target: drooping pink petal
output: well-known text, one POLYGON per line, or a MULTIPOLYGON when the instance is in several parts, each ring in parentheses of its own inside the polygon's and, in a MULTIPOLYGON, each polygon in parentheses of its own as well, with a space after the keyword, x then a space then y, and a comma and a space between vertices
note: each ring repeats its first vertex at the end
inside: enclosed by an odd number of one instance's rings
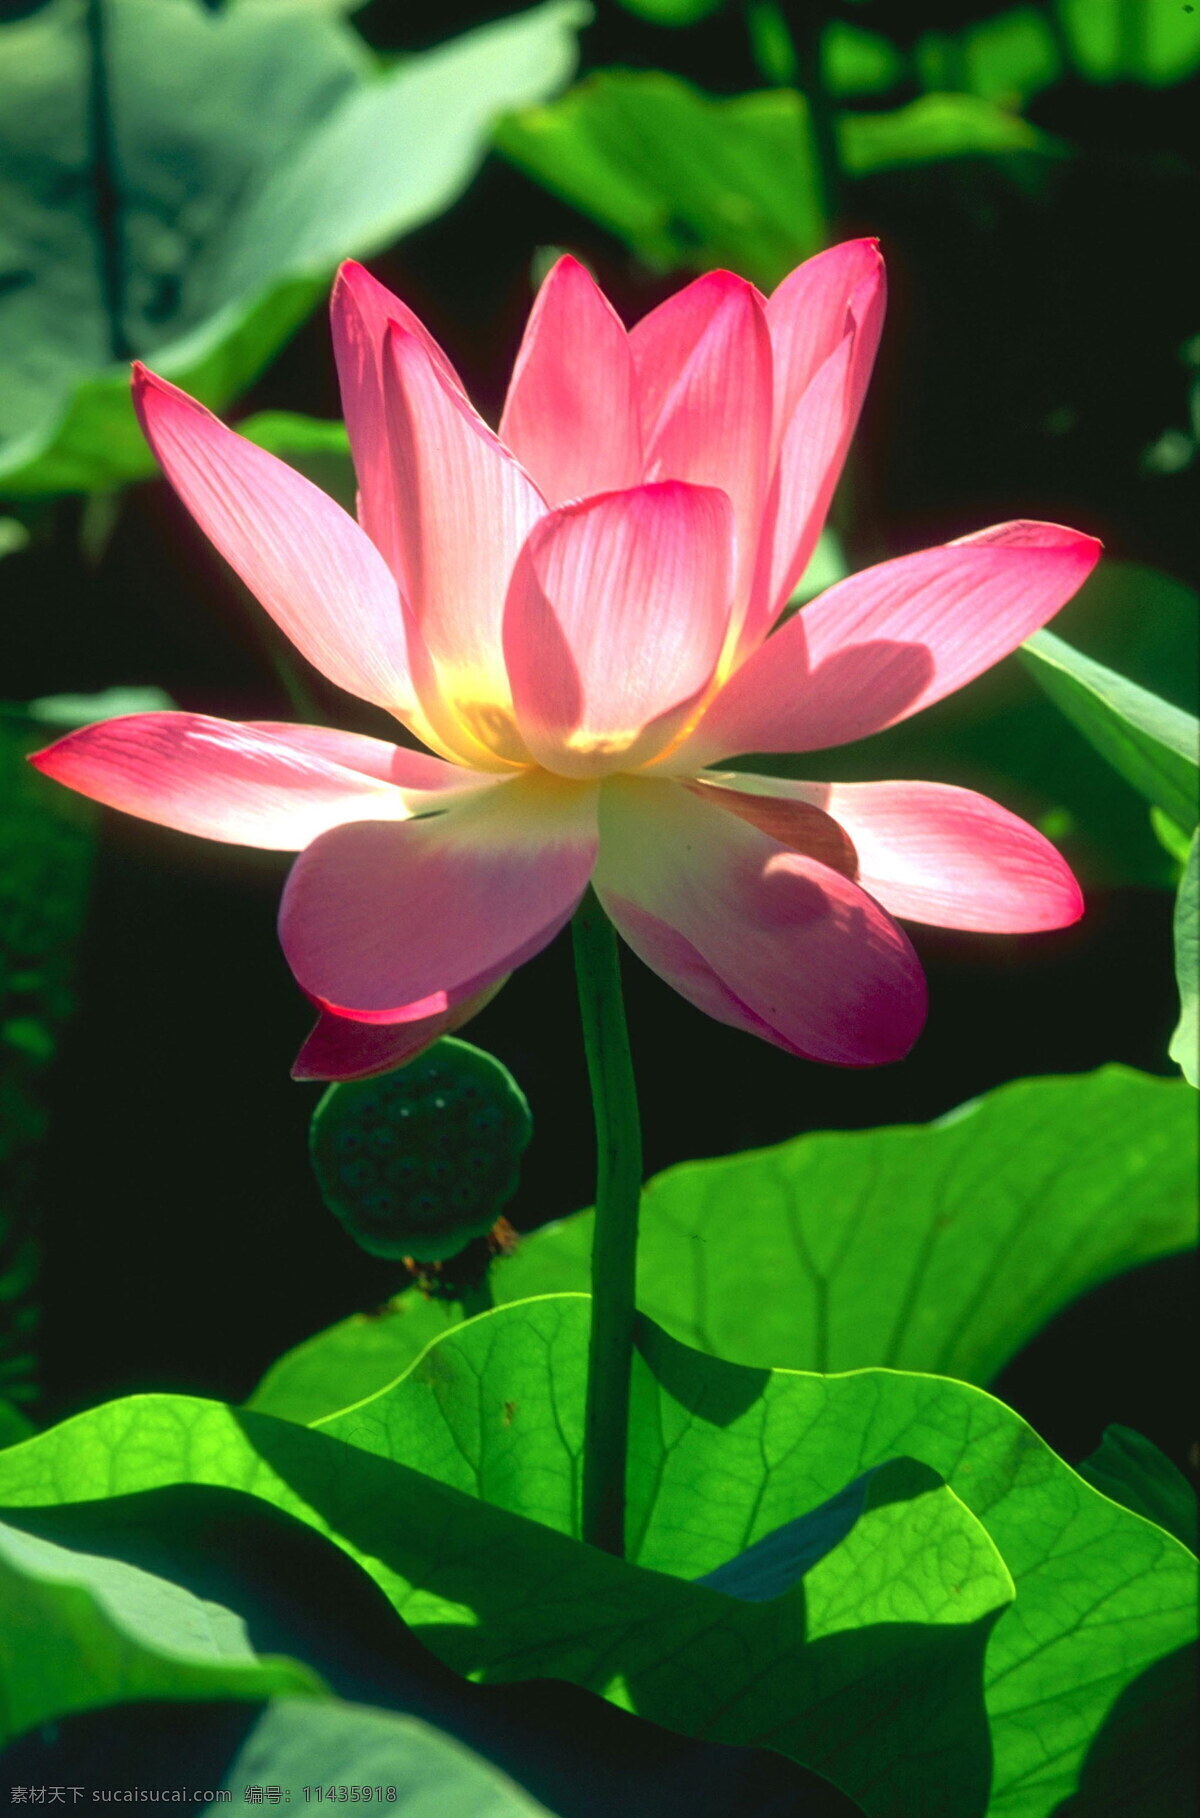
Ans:
POLYGON ((873 242, 862 241, 835 248, 800 267, 774 294, 766 306, 775 363, 775 430, 779 452, 765 509, 754 596, 743 637, 743 649, 753 648, 775 622, 808 564, 825 519, 856 427, 881 333, 886 298, 883 263, 873 242))
POLYGON ((530 479, 468 404, 446 384, 420 341, 394 326, 388 333, 385 356, 385 391, 398 497, 402 584, 428 653, 429 673, 421 689, 423 705, 443 740, 448 741, 447 722, 459 723, 481 746, 514 763, 528 761, 516 738, 502 648, 502 620, 508 581, 524 539, 546 509, 530 479), (429 686, 436 686, 439 702, 429 698, 429 686))
POLYGON ((924 1022, 925 990, 921 969, 907 939, 885 911, 843 874, 772 839, 747 821, 671 782, 615 778, 602 785, 601 846, 594 884, 606 909, 633 949, 681 993, 718 1019, 751 1029, 790 1052, 833 1064, 862 1067, 899 1059, 911 1046, 924 1022))
POLYGON ((365 1078, 392 1070, 415 1058, 449 1029, 451 1012, 446 1011, 412 1021, 392 1024, 361 1023, 323 1011, 299 1050, 291 1071, 293 1079, 344 1081, 365 1078))
POLYGON ((772 355, 762 300, 751 284, 727 272, 712 272, 662 304, 631 331, 629 341, 637 370, 644 440, 646 480, 679 479, 724 490, 733 504, 739 542, 739 596, 748 594, 769 476, 772 408, 772 355))
POLYGON ((397 576, 398 501, 383 400, 383 355, 387 330, 393 323, 417 338, 448 385, 465 398, 465 391, 449 359, 413 312, 355 261, 346 261, 339 270, 331 299, 331 327, 343 406, 359 487, 359 521, 397 576))
POLYGON ((1032 522, 994 527, 971 538, 880 564, 840 582, 796 615, 748 657, 714 701, 673 762, 699 767, 742 752, 815 749, 859 739, 901 720, 959 688, 1012 651, 1070 599, 1095 564, 1101 548, 1094 538, 1057 526, 1032 522))
MULTIPOLYGON (((412 753, 397 753, 394 782, 344 760, 360 753, 354 735, 325 733, 320 728, 243 724, 178 711, 126 716, 80 728, 30 759, 42 773, 106 805, 178 830, 221 841, 296 852, 326 831, 351 820, 399 821, 444 803, 448 790, 484 788, 495 781, 412 753)), ((363 746, 383 745, 383 741, 363 740, 363 746)))
POLYGON ((532 772, 451 803, 445 812, 394 825, 364 824, 336 829, 309 846, 294 866, 283 896, 279 929, 284 950, 300 985, 322 1007, 364 1021, 389 1022, 420 999, 482 988, 539 951, 568 920, 588 881, 597 847, 595 789, 532 772))
MULTIPOLYGON (((817 815, 841 828, 853 854, 858 884, 895 916, 928 924, 992 933, 1026 933, 1068 926, 1083 914, 1084 902, 1078 883, 1059 851, 1036 829, 989 798, 967 789, 938 783, 901 781, 858 784, 813 783, 745 774, 709 773, 725 801, 790 843, 789 814, 817 815)), ((812 833, 805 818, 796 830, 811 849, 812 833)), ((696 787, 710 786, 707 776, 696 787)))
POLYGON ((642 448, 632 355, 623 325, 589 273, 574 259, 565 255, 552 267, 535 300, 516 361, 499 430, 501 441, 511 450, 551 506, 598 492, 633 487, 642 478, 642 448))
POLYGON ((520 732, 536 761, 563 775, 584 776, 633 767, 661 749, 713 676, 724 642, 732 601, 734 530, 729 499, 716 489, 666 482, 598 496, 554 510, 535 527, 521 552, 511 583, 504 621, 504 648, 520 732))
POLYGON ((470 994, 436 1012, 389 1024, 354 1021, 323 1011, 299 1051, 291 1075, 298 1080, 352 1080, 390 1071, 415 1058, 441 1036, 454 1032, 478 1014, 503 986, 503 977, 481 991, 470 994))
POLYGON ((273 455, 231 431, 186 394, 137 365, 133 395, 144 431, 164 472, 201 528, 303 655, 331 680, 354 695, 399 712, 411 705, 412 694, 402 616, 395 581, 372 542, 333 499, 273 455))

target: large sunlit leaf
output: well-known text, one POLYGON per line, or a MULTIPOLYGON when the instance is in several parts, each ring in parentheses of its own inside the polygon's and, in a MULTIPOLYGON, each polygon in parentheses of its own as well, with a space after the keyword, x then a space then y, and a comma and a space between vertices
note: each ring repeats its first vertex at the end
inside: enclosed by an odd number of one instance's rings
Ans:
MULTIPOLYGON (((1015 1081, 926 1126, 809 1135, 766 1150, 679 1165, 651 1180, 645 1196, 639 1252, 639 1305, 681 1340, 724 1358, 761 1366, 841 1370, 878 1365, 934 1371, 985 1384, 1062 1307, 1106 1278, 1193 1243, 1196 1234, 1194 1097, 1182 1084, 1111 1066, 1092 1075, 1015 1081)), ((294 1419, 312 1420, 386 1386, 453 1317, 449 1310, 410 1291, 382 1313, 353 1316, 295 1348, 269 1371, 250 1405, 294 1419)), ((592 1214, 583 1214, 529 1235, 514 1258, 494 1265, 491 1280, 498 1300, 587 1288, 592 1214)))
POLYGON ((1177 896, 1174 921, 1176 975, 1181 1007, 1179 1020, 1172 1037, 1169 1052, 1191 1084, 1200 1087, 1200 836, 1199 832, 1193 838, 1177 896))
MULTIPOLYGON (((985 1809, 988 1754, 980 1690, 982 1654, 996 1614, 1012 1598, 1011 1580, 982 1524, 932 1471, 895 1465, 904 1448, 889 1447, 847 1472, 831 1491, 877 1464, 889 1467, 847 1531, 777 1598, 757 1603, 680 1577, 718 1568, 770 1531, 828 1499, 808 1486, 780 1487, 768 1519, 759 1521, 751 1482, 713 1506, 703 1480, 707 1444, 725 1445, 725 1429, 704 1424, 693 1491, 672 1492, 661 1529, 639 1515, 641 1564, 620 1562, 572 1537, 588 1302, 572 1296, 493 1314, 484 1337, 488 1381, 474 1431, 455 1464, 464 1392, 479 1394, 481 1358, 475 1326, 467 1353, 434 1353, 410 1386, 352 1427, 319 1432, 181 1397, 140 1397, 81 1416, 37 1440, 0 1454, 0 1503, 27 1509, 193 1481, 245 1489, 326 1533, 370 1572, 417 1635, 457 1669, 490 1681, 563 1676, 684 1733, 778 1748, 854 1792, 870 1778, 878 1783, 864 1809, 883 1818, 908 1818, 918 1793, 930 1818, 966 1818, 985 1809), (449 1421, 430 1394, 431 1379, 442 1380, 450 1400, 449 1421), (681 1549, 670 1539, 671 1524, 681 1518, 692 1532, 681 1549), (417 1462, 433 1469, 426 1476, 401 1455, 415 1433, 417 1462), (920 1760, 908 1758, 914 1728, 923 1735, 920 1760)), ((646 1416, 652 1421, 677 1405, 646 1373, 646 1416)), ((757 1379, 723 1397, 729 1415, 753 1402, 757 1379)), ((744 1439, 734 1436, 730 1468, 743 1469, 744 1439)))
POLYGON ((340 257, 375 252, 449 204, 473 174, 499 112, 543 98, 571 74, 578 6, 556 0, 379 71, 347 24, 305 0, 232 0, 217 14, 179 0, 113 0, 106 6, 122 296, 116 312, 102 282, 88 133, 84 0, 52 0, 43 9, 0 28, 0 148, 3 153, 0 316, 5 398, 0 427, 0 493, 24 494, 109 487, 153 469, 129 405, 126 361, 133 352, 217 408, 247 384, 313 305, 340 257))
POLYGON ((1200 1787, 1197 1763, 1195 1714, 1199 1689, 1197 1648, 1193 1644, 1163 1656, 1125 1688, 1106 1716, 1101 1729, 1088 1750, 1076 1793, 1057 1807, 1053 1818, 1172 1818, 1195 1810, 1200 1787))
POLYGON ((646 1325, 635 1370, 630 1451, 630 1565, 574 1541, 589 1302, 565 1295, 503 1307, 445 1335, 397 1385, 314 1429, 180 1397, 142 1397, 100 1408, 0 1455, 0 1504, 30 1508, 193 1481, 246 1489, 329 1534, 372 1574, 416 1633, 455 1668, 493 1681, 548 1675, 572 1679, 669 1726, 727 1741, 767 1743, 817 1768, 875 1815, 990 1813, 1008 1818, 1045 1818, 1073 1789, 1088 1745, 1121 1692, 1194 1633, 1195 1562, 1173 1537, 1090 1488, 1010 1411, 980 1390, 942 1378, 869 1371, 831 1378, 757 1370, 704 1357, 646 1325), (766 1603, 747 1603, 694 1583, 880 1467, 901 1458, 927 1468, 903 1475, 806 1574, 802 1586, 766 1603), (976 1662, 986 1639, 984 1683, 995 1765, 989 1804, 987 1748, 978 1728, 976 1662), (1008 1572, 1017 1600, 992 1629, 993 1612, 1005 1603, 1008 1572))
POLYGON ((0 1523, 0 1744, 41 1723, 130 1699, 165 1698, 263 1698, 284 1693, 319 1693, 321 1683, 300 1663, 258 1658, 237 1615, 164 1579, 120 1561, 78 1552, 0 1523))
POLYGON ((1114 670, 1084 655, 1051 632, 1041 631, 1023 645, 1022 656, 1043 688, 1063 713, 1128 782, 1183 829, 1194 827, 1200 810, 1200 724, 1197 719, 1114 670))
MULTIPOLYGON (((660 268, 729 266, 768 289, 826 242, 804 96, 783 87, 720 101, 664 72, 598 71, 556 102, 524 110, 502 123, 497 138, 501 150, 529 173, 627 241, 643 261, 660 268)), ((837 118, 842 160, 851 175, 962 155, 1035 148, 1049 142, 1030 125, 975 96, 936 95, 891 113, 844 113, 837 118)))

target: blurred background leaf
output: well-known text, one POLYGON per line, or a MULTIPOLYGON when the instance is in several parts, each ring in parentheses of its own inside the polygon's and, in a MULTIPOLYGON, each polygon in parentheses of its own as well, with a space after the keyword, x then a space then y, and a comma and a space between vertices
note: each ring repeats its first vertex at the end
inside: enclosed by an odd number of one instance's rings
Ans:
POLYGON ((1089 660, 1053 634, 1044 631, 1027 641, 1020 654, 1050 698, 1124 780, 1151 803, 1151 824, 1165 852, 1182 865, 1173 923, 1176 977, 1181 1015, 1168 1048, 1191 1084, 1197 1084, 1200 1061, 1197 1056, 1197 948, 1200 941, 1200 892, 1196 825, 1200 807, 1200 722, 1153 692, 1137 686, 1115 670, 1089 660))
POLYGON ((295 467, 352 513, 356 510, 357 484, 344 422, 307 417, 298 413, 282 411, 258 412, 237 425, 239 432, 295 467))
POLYGON ((1156 0, 1055 0, 1052 10, 1067 40, 1076 69, 1086 80, 1097 83, 1134 82, 1158 88, 1181 81, 1200 67, 1200 12, 1186 0, 1173 0, 1165 5, 1156 0))
POLYGON ((691 25, 708 16, 724 4, 724 0, 620 0, 620 4, 633 14, 657 24, 676 27, 691 25))
POLYGON ((557 0, 380 71, 349 26, 307 0, 232 0, 216 15, 189 0, 52 0, 38 12, 0 27, 0 150, 3 154, 0 331, 5 360, 0 492, 15 496, 111 486, 154 470, 129 402, 125 364, 137 355, 217 408, 244 388, 316 303, 340 257, 375 252, 446 206, 473 175, 497 112, 555 90, 572 72, 577 5, 557 0))
POLYGON ((1196 718, 1110 668, 1085 657, 1056 635, 1044 630, 1028 640, 1021 651, 1024 661, 1051 699, 1120 775, 1185 833, 1194 827, 1200 807, 1200 726, 1196 718))
MULTIPOLYGON (((641 260, 665 270, 728 266, 770 290, 794 265, 826 245, 829 226, 818 200, 817 154, 808 99, 793 89, 779 88, 718 100, 664 72, 608 70, 591 75, 559 100, 509 117, 497 129, 497 144, 514 162, 628 242, 641 260)), ((841 113, 836 124, 842 164, 851 176, 970 155, 1056 150, 1049 137, 981 97, 937 93, 891 113, 841 113)))

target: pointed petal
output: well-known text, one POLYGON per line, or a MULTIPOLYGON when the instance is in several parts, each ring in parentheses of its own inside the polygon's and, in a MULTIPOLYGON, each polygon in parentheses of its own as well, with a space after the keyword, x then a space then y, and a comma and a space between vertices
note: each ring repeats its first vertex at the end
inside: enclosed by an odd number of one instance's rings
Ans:
POLYGON ((802 849, 811 849, 823 826, 837 826, 853 861, 851 876, 894 916, 933 925, 993 933, 1027 933, 1068 926, 1080 918, 1085 906, 1078 883, 1059 851, 1036 829, 989 798, 967 789, 938 783, 899 781, 861 784, 813 783, 756 775, 713 772, 695 785, 709 793, 711 777, 724 804, 791 845, 798 836, 802 849), (808 823, 809 816, 820 817, 816 831, 808 823))
POLYGON ((857 422, 881 332, 886 296, 883 264, 874 240, 862 240, 839 245, 802 264, 780 285, 766 305, 774 367, 773 468, 764 509, 751 604, 742 633, 740 653, 754 649, 776 621, 811 558, 833 496, 857 422))
POLYGON ((389 446, 383 394, 383 354, 387 330, 393 323, 416 337, 447 384, 465 398, 465 391, 450 361, 413 312, 355 261, 346 261, 339 270, 331 301, 331 328, 343 406, 359 487, 359 516, 361 524, 395 574, 399 575, 396 483, 389 446))
POLYGON ((484 990, 470 994, 441 1010, 389 1024, 363 1023, 322 1011, 300 1050, 291 1071, 296 1080, 353 1080, 390 1071, 415 1058, 441 1036, 457 1030, 479 1013, 503 986, 503 977, 484 990))
POLYGON ((345 763, 355 743, 349 735, 325 734, 318 728, 241 724, 177 711, 123 717, 80 728, 30 759, 39 770, 83 794, 127 813, 206 838, 276 850, 299 851, 324 832, 351 820, 400 821, 445 801, 447 788, 477 789, 495 781, 445 764, 431 774, 432 758, 412 767, 397 760, 394 782, 345 763))
POLYGON ((466 402, 447 386, 419 340, 395 327, 389 330, 385 360, 385 390, 399 504, 401 582, 428 653, 429 675, 421 690, 426 711, 445 741, 448 723, 460 722, 472 738, 517 763, 528 759, 516 745, 501 639, 504 602, 513 565, 529 531, 545 512, 544 502, 518 464, 466 402), (436 685, 442 711, 427 691, 436 685))
POLYGON ((412 694, 401 611, 395 582, 369 538, 329 496, 268 452, 231 431, 186 394, 137 365, 133 395, 144 432, 165 473, 198 524, 302 654, 332 681, 359 697, 399 712, 410 704, 412 694))
POLYGON ((728 272, 712 272, 675 295, 636 326, 630 335, 641 399, 646 480, 679 479, 724 490, 733 506, 739 541, 739 595, 745 597, 750 586, 767 488, 771 442, 772 355, 762 301, 752 286, 728 272))
POLYGON ((1085 904, 1077 881, 1061 855, 1037 829, 981 794, 949 785, 897 781, 855 785, 828 785, 823 807, 847 830, 859 856, 861 886, 897 916, 934 925, 996 933, 1025 933, 1069 926, 1081 917, 1085 904))
POLYGON ((784 846, 743 819, 673 783, 621 778, 605 782, 601 805, 601 850, 594 884, 606 909, 633 949, 682 994, 719 1019, 751 1030, 790 1052, 833 1064, 862 1067, 899 1059, 911 1046, 924 1022, 925 992, 921 968, 906 938, 887 913, 843 874, 784 846))
POLYGON ((389 1022, 418 1000, 482 988, 539 951, 567 921, 587 883, 595 855, 595 790, 537 775, 518 777, 450 805, 447 811, 397 825, 366 824, 336 829, 313 844, 294 865, 284 894, 279 927, 284 950, 301 987, 324 1008, 365 1021, 389 1022))
POLYGON ((967 539, 880 564, 840 582, 801 611, 748 657, 722 690, 678 756, 695 767, 742 752, 815 749, 859 739, 907 717, 962 686, 1007 655, 1070 599, 1097 561, 1101 546, 1092 538, 1058 526, 1030 522, 994 527, 967 539))
POLYGON ((599 492, 634 487, 642 478, 642 453, 632 356, 623 325, 587 270, 566 255, 557 261, 538 292, 515 365, 498 433, 551 505, 599 492))
POLYGON ((876 240, 864 239, 836 245, 801 264, 776 288, 765 307, 773 351, 776 436, 781 437, 795 409, 827 360, 856 329, 873 329, 859 353, 867 365, 856 381, 860 392, 865 389, 880 332, 885 298, 885 271, 876 240))
POLYGON ((520 730, 534 760, 564 775, 589 776, 642 763, 661 749, 712 678, 725 638, 732 596, 734 531, 729 500, 718 490, 667 482, 599 496, 554 510, 535 527, 518 559, 505 611, 504 648, 520 730))
POLYGON ((715 271, 693 280, 639 320, 628 336, 636 367, 641 422, 646 437, 657 425, 671 391, 732 290, 746 288, 764 308, 766 300, 753 286, 727 272, 715 271))

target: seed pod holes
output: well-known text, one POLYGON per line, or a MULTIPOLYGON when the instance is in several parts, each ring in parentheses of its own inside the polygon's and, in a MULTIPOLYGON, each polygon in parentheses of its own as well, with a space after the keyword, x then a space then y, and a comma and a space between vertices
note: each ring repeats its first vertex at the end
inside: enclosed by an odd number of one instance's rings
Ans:
POLYGON ((378 1257, 437 1261, 456 1255, 471 1239, 488 1232, 517 1188, 520 1160, 533 1132, 528 1102, 508 1070, 491 1055, 457 1038, 443 1037, 409 1064, 385 1076, 331 1085, 313 1113, 310 1135, 311 1160, 326 1204, 361 1248, 378 1257))

